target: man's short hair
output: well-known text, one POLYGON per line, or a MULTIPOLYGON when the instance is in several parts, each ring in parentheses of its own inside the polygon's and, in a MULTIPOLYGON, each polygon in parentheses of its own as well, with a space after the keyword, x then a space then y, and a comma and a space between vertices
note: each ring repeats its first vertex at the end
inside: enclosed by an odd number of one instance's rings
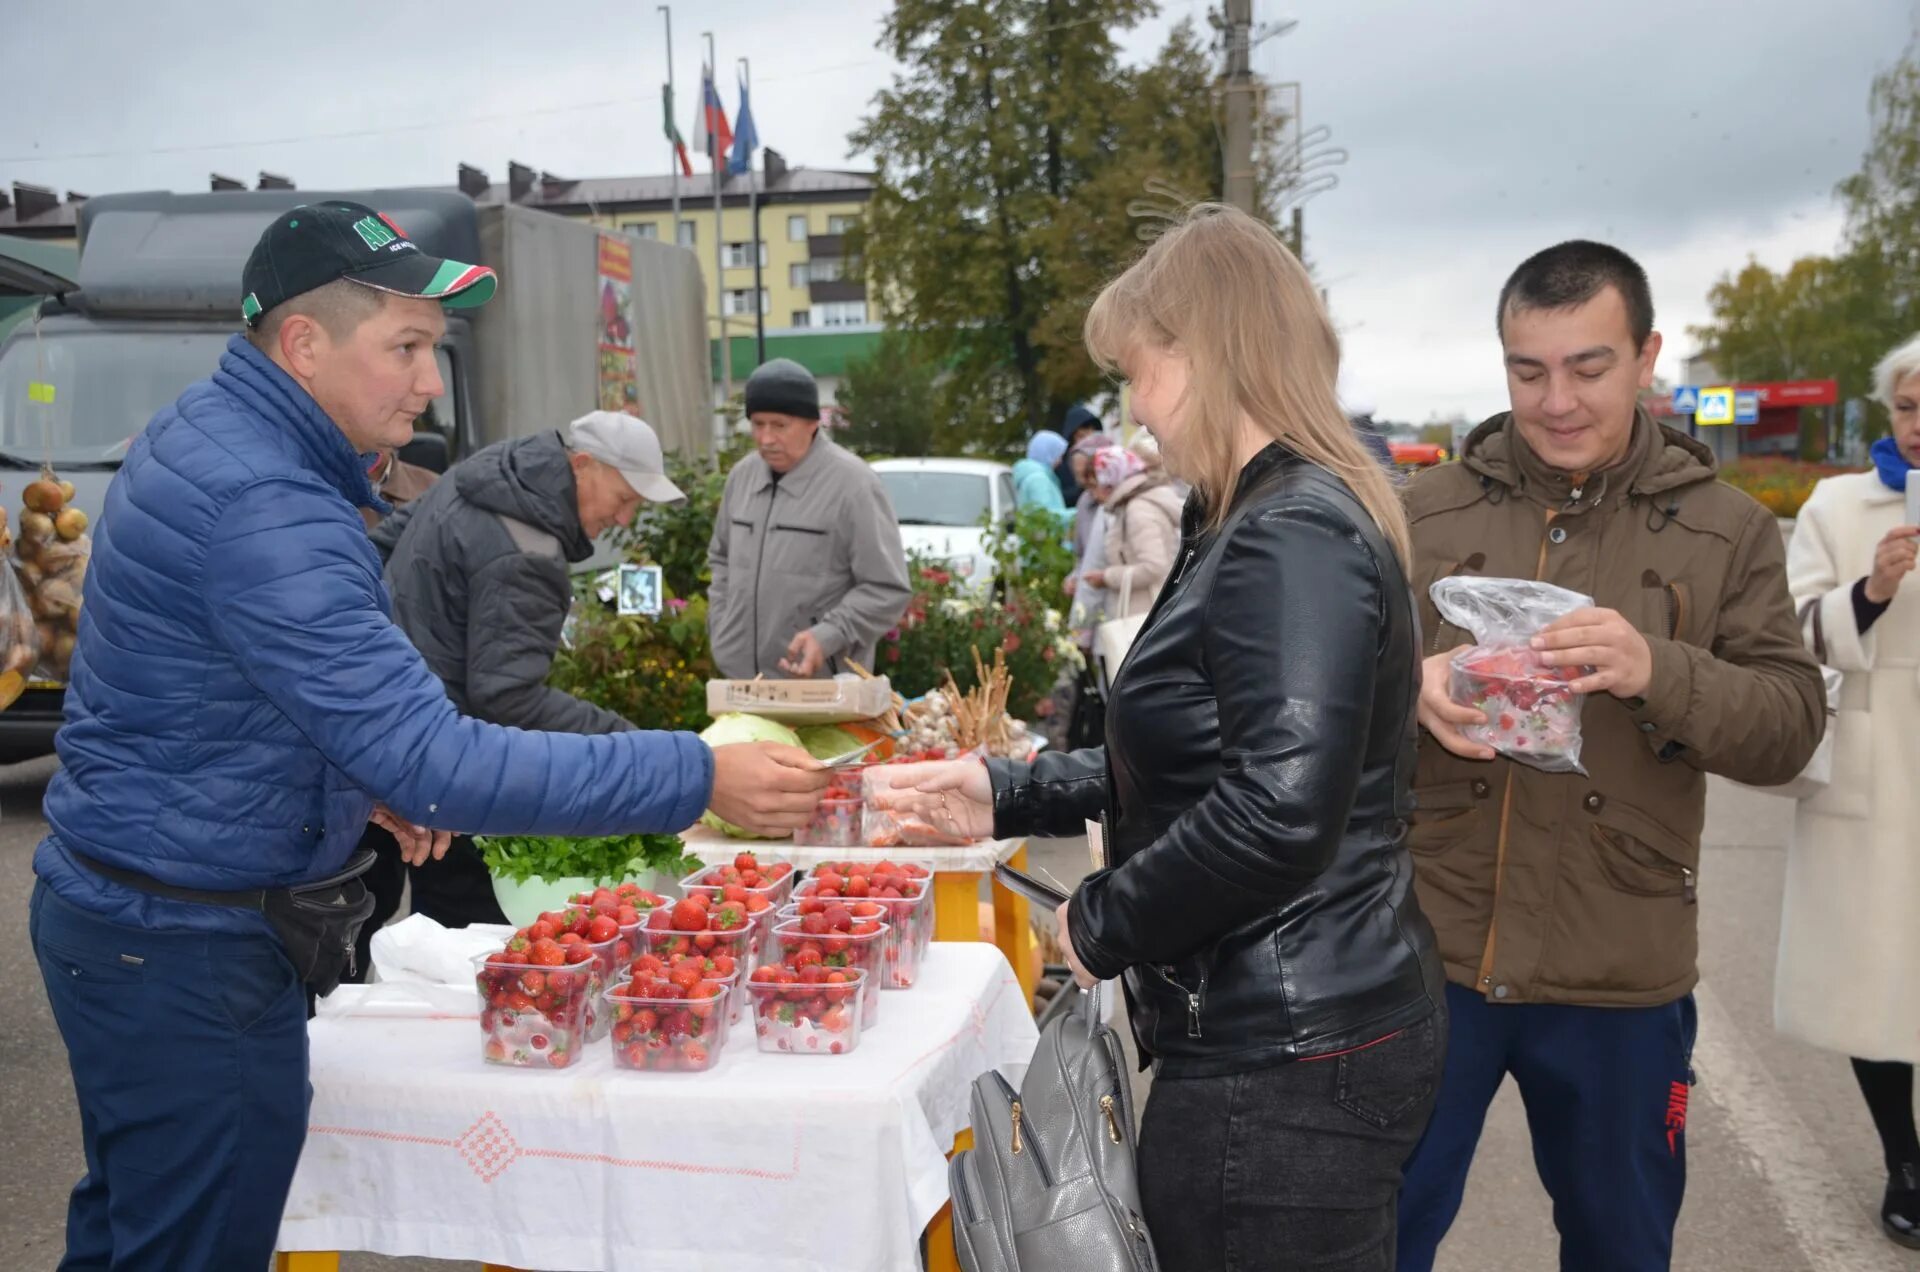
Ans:
POLYGON ((277 343, 279 331, 286 320, 295 315, 304 315, 318 323, 336 340, 348 338, 363 322, 383 310, 386 300, 385 292, 341 278, 296 296, 269 310, 245 335, 262 352, 271 352, 277 343))
POLYGON ((1618 291, 1624 301, 1636 349, 1643 348, 1654 327, 1654 309, 1648 277, 1640 265, 1624 252, 1607 244, 1584 240, 1570 240, 1544 250, 1527 259, 1511 275, 1500 292, 1496 314, 1496 332, 1504 337, 1504 319, 1511 311, 1568 309, 1587 303, 1609 286, 1618 291))

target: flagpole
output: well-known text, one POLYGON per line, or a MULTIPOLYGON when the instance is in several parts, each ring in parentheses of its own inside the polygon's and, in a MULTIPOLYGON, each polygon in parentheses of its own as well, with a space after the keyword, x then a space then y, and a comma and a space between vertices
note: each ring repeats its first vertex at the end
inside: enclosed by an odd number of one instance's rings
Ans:
MULTIPOLYGON (((679 160, 679 151, 669 134, 669 169, 672 179, 672 211, 670 232, 667 241, 677 247, 681 208, 679 160)), ((668 119, 672 123, 671 110, 675 101, 671 15, 670 5, 662 4, 657 7, 664 18, 666 35, 668 119)))
MULTIPOLYGON (((754 271, 754 303, 756 338, 756 368, 766 362, 765 312, 762 303, 761 242, 757 195, 758 177, 755 172, 752 151, 748 151, 749 205, 754 271)), ((742 71, 744 91, 750 94, 751 84, 750 59, 743 57, 738 60, 742 71)))
MULTIPOLYGON (((723 379, 723 411, 732 397, 732 374, 729 335, 725 311, 723 220, 723 174, 720 157, 718 132, 709 125, 707 131, 715 216, 716 309, 720 346, 720 363, 723 379)), ((706 94, 717 71, 717 55, 712 31, 704 33, 708 46, 708 75, 703 81, 701 107, 704 119, 708 106, 706 94)))

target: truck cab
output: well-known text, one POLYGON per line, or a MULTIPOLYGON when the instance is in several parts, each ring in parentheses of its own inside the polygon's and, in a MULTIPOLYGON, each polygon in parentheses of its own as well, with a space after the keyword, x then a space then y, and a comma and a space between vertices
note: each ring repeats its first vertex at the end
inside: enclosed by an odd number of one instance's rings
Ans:
MULTIPOLYGON (((0 347, 0 501, 17 515, 20 491, 46 462, 75 487, 73 504, 98 519, 107 489, 135 438, 153 417, 192 384, 213 374, 230 337, 240 331, 240 279, 246 256, 272 217, 323 194, 266 191, 199 195, 157 193, 98 196, 81 209, 78 279, 70 279, 0 261, 0 289, 42 294, 37 313, 12 325, 0 347), (53 385, 53 402, 35 401, 28 392, 31 384, 53 385)), ((439 471, 478 446, 477 396, 469 382, 477 347, 469 320, 450 312, 447 335, 437 352, 447 391, 416 423, 415 442, 400 452, 403 460, 439 471)), ((357 193, 356 200, 376 199, 429 252, 475 261, 479 248, 473 204, 462 195, 419 190, 357 193)), ((37 679, 0 718, 0 764, 48 754, 64 716, 64 686, 37 679)))

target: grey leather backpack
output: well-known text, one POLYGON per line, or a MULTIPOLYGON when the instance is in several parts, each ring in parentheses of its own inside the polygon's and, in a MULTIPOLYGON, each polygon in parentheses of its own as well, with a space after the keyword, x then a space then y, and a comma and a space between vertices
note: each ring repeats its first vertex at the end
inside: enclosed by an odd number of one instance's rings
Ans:
POLYGON ((995 1070, 976 1078, 970 1099, 975 1148, 955 1155, 949 1167, 957 1257, 968 1272, 1159 1272, 1139 1201, 1131 1091, 1118 1036, 1101 1021, 1096 993, 1078 993, 1069 987, 1061 992, 1079 999, 1046 1021, 1021 1088, 1017 1091, 995 1070))

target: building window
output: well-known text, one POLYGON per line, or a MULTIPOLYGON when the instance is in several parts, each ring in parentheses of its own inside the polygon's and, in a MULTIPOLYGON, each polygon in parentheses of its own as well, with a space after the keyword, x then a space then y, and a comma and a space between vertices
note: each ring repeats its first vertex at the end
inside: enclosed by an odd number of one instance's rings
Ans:
POLYGON ((804 242, 809 238, 807 219, 805 215, 790 215, 787 220, 787 237, 789 242, 804 242))
POLYGON ((811 326, 811 310, 798 310, 791 313, 791 326, 797 328, 805 328, 811 326))
POLYGON ((652 241, 657 241, 659 236, 659 226, 655 223, 648 222, 644 223, 635 223, 628 226, 629 231, 641 239, 652 241))
POLYGON ((865 324, 867 320, 867 306, 865 301, 844 301, 840 302, 822 302, 812 306, 810 325, 820 327, 839 327, 865 324))
POLYGON ((859 215, 851 214, 830 215, 827 219, 828 235, 840 235, 848 233, 859 224, 859 215))
POLYGON ((697 224, 691 221, 681 220, 678 226, 677 244, 688 249, 697 245, 697 224))
MULTIPOLYGON (((729 290, 725 292, 725 312, 727 316, 751 315, 755 312, 753 307, 755 291, 749 288, 729 290)), ((764 288, 758 292, 759 302, 759 312, 763 314, 770 310, 770 295, 764 288)))
POLYGON ((846 262, 843 257, 815 258, 809 262, 809 282, 829 282, 842 280, 846 275, 846 262))
POLYGON ((789 264, 789 286, 793 288, 805 288, 809 282, 809 265, 805 262, 797 262, 789 264))
MULTIPOLYGON (((753 264, 752 244, 745 242, 724 244, 724 265, 728 268, 751 268, 753 264)), ((767 264, 766 244, 762 242, 759 246, 759 264, 763 267, 767 264)))

